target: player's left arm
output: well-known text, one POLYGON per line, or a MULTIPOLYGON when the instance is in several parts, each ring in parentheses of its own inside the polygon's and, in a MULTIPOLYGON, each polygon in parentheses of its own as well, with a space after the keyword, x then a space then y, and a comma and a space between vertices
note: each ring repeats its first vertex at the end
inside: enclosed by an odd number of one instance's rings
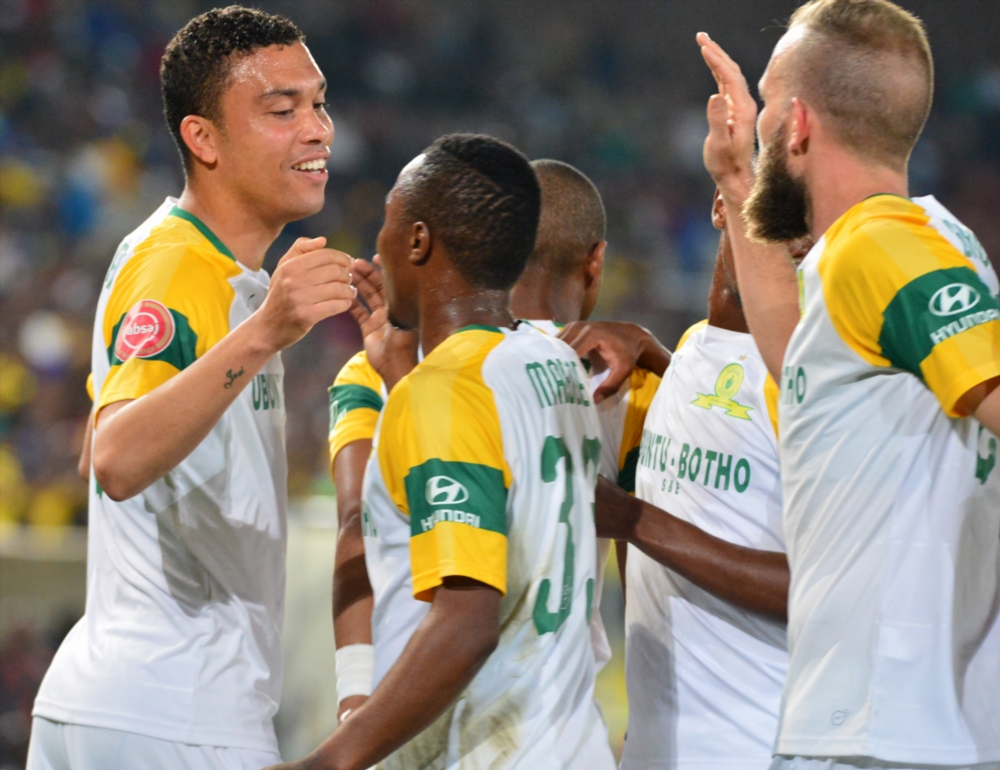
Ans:
POLYGON ((499 639, 499 621, 500 591, 476 580, 455 576, 446 578, 434 591, 431 609, 414 633, 399 659, 366 702, 361 706, 314 752, 300 761, 275 766, 269 770, 363 770, 374 765, 432 724, 465 689, 496 647, 499 639))

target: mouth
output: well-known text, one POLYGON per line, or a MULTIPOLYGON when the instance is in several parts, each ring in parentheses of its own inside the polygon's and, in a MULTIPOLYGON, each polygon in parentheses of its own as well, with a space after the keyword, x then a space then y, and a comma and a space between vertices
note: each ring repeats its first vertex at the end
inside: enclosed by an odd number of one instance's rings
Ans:
POLYGON ((328 174, 326 169, 327 163, 327 158, 317 158, 298 163, 291 166, 294 171, 302 173, 316 179, 321 178, 326 178, 328 174))

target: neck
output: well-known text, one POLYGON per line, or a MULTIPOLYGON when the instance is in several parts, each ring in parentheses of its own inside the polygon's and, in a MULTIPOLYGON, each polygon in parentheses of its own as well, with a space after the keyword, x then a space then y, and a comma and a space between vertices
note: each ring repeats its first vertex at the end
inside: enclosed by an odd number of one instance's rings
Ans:
POLYGON ((208 183, 191 174, 178 201, 178 206, 199 218, 233 254, 238 261, 250 270, 258 270, 262 267, 267 250, 280 234, 284 224, 265 221, 256 215, 229 189, 223 186, 208 183))
POLYGON ((575 281, 566 280, 561 282, 556 282, 539 270, 533 270, 522 275, 510 294, 510 309, 515 318, 529 320, 550 320, 564 324, 580 320, 583 298, 575 281))
POLYGON ((896 170, 883 166, 870 165, 851 154, 837 148, 830 153, 829 162, 815 164, 817 168, 822 169, 807 179, 811 205, 810 232, 816 241, 849 209, 872 195, 890 193, 909 198, 907 175, 906 170, 896 170))
POLYGON ((724 258, 725 250, 729 247, 727 234, 724 232, 721 238, 711 286, 708 307, 708 324, 715 327, 747 334, 749 331, 734 277, 729 275, 724 258))
POLYGON ((419 330, 420 342, 425 356, 457 330, 470 325, 479 325, 514 328, 514 320, 510 310, 510 292, 497 290, 471 290, 466 287, 464 292, 456 291, 453 282, 443 281, 429 288, 420 296, 420 317, 419 330))

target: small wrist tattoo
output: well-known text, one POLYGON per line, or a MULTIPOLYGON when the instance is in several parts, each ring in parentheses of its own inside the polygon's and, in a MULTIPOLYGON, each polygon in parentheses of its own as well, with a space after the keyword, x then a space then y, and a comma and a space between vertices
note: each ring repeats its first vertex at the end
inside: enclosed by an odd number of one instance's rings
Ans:
POLYGON ((232 369, 229 369, 226 375, 229 379, 229 381, 223 385, 225 389, 229 389, 233 386, 233 382, 238 378, 244 374, 244 369, 242 366, 239 371, 234 373, 232 369))

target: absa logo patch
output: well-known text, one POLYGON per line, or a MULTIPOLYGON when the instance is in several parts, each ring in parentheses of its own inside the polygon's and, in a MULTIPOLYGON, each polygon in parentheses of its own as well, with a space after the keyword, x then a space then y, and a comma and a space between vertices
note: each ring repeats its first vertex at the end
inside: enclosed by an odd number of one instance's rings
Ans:
POLYGON ((115 348, 115 356, 122 362, 134 357, 149 358, 156 355, 166 349, 172 341, 175 331, 175 325, 172 315, 166 306, 156 300, 141 300, 132 307, 124 317, 118 332, 115 348))

